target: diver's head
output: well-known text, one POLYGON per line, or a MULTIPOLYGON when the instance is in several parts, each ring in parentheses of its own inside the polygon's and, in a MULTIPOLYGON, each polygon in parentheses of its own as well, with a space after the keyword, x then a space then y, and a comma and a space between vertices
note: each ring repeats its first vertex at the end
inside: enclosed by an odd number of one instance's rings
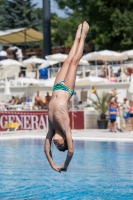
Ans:
POLYGON ((68 150, 66 139, 64 135, 60 130, 56 130, 55 134, 53 138, 53 141, 55 145, 59 151, 63 151, 68 150))

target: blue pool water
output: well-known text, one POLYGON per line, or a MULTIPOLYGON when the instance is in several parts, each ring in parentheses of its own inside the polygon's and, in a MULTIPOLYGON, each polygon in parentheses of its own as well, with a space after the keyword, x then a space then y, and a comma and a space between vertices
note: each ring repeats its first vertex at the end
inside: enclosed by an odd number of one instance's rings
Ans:
MULTIPOLYGON (((44 141, 42 140, 27 139, 23 140, 18 140, 0 141, 0 199, 19 200, 41 200, 45 199, 50 200, 56 199, 57 200, 129 200, 133 200, 133 143, 102 142, 91 142, 83 141, 74 142, 75 149, 75 153, 67 172, 58 173, 50 167, 43 151, 44 141)), ((56 164, 60 165, 64 163, 66 153, 57 151, 52 145, 53 156, 56 164)))

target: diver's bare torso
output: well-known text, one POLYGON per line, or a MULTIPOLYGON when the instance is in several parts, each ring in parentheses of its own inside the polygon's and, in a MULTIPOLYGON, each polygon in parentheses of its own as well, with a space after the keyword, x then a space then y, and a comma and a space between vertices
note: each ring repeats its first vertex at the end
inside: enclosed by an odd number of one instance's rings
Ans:
POLYGON ((68 92, 61 90, 56 90, 58 91, 54 91, 50 102, 49 105, 48 112, 49 126, 50 126, 49 128, 53 130, 57 130, 58 129, 64 132, 69 126, 69 119, 68 106, 68 102, 70 98, 70 94, 68 92))

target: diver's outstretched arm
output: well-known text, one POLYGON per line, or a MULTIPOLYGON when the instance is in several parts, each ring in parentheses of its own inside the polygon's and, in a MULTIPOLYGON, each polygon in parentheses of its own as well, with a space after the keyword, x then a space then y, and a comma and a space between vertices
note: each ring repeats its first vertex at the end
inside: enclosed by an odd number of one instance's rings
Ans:
POLYGON ((68 148, 68 151, 66 160, 64 164, 60 169, 62 170, 60 171, 67 171, 67 169, 71 160, 74 153, 73 141, 72 140, 71 128, 69 127, 68 131, 66 133, 66 140, 68 148))
POLYGON ((54 170, 60 172, 60 170, 61 172, 60 167, 56 166, 55 165, 52 157, 51 146, 52 139, 54 135, 54 131, 50 130, 49 130, 46 137, 45 141, 44 150, 47 158, 49 162, 49 163, 54 170))

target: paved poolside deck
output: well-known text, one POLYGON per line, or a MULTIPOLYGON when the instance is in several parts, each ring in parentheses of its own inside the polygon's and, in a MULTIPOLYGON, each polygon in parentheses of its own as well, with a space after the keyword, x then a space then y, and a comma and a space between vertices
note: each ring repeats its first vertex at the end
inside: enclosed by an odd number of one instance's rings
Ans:
MULTIPOLYGON (((90 129, 87 129, 85 130, 73 130, 72 132, 72 136, 74 140, 82 140, 99 141, 118 141, 129 142, 133 142, 133 133, 127 132, 123 132, 111 133, 107 131, 109 130, 90 129)), ((0 132, 0 140, 16 139, 27 138, 36 138, 45 139, 47 132, 42 130, 30 130, 28 131, 20 131, 12 132, 14 131, 4 132, 0 132)))

